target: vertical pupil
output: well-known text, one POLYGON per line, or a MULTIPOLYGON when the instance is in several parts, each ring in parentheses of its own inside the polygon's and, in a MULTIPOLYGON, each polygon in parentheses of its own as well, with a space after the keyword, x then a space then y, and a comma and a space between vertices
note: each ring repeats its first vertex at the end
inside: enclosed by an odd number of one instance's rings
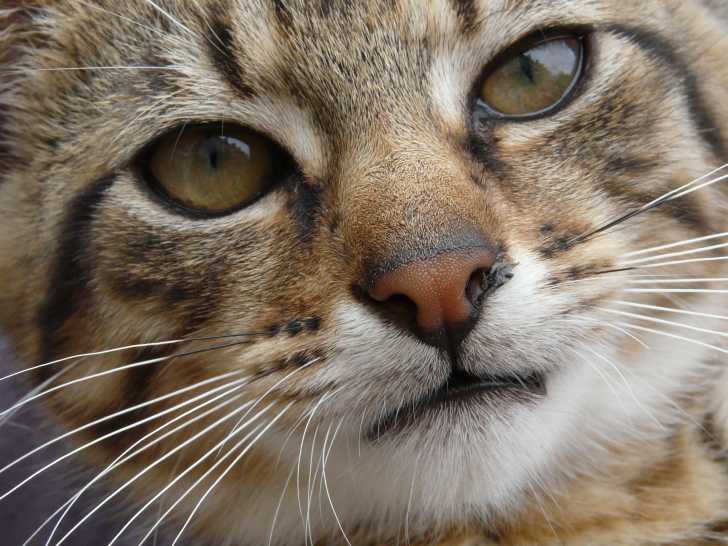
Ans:
POLYGON ((211 170, 216 171, 218 170, 223 159, 223 151, 221 143, 217 137, 212 137, 203 142, 200 148, 201 159, 207 163, 211 170))
POLYGON ((533 64, 530 58, 527 54, 521 54, 519 57, 519 62, 522 73, 526 76, 531 83, 535 83, 534 77, 533 64))

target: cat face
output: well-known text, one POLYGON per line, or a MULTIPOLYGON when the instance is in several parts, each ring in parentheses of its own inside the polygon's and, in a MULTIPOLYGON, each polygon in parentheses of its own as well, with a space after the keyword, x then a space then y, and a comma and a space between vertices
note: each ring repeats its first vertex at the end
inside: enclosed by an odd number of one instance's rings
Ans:
MULTIPOLYGON (((301 533, 295 486, 321 482, 337 506, 311 519, 313 537, 372 523, 387 537, 400 533, 406 520, 415 534, 501 515, 571 475, 605 467, 604 448, 642 442, 675 418, 670 405, 691 386, 708 348, 669 337, 670 325, 639 318, 672 305, 657 278, 720 277, 721 261, 684 261, 717 253, 672 257, 634 252, 725 231, 717 183, 664 203, 612 227, 608 225, 722 165, 726 72, 707 35, 719 35, 697 4, 688 19, 679 3, 605 0, 356 3, 317 2, 93 2, 69 0, 14 14, 8 43, 18 45, 13 74, 1 92, 6 163, 0 188, 2 218, 0 315, 21 357, 29 365, 80 353, 176 340, 75 361, 53 385, 79 380, 42 398, 72 428, 122 412, 78 434, 82 443, 142 422, 87 451, 108 463, 165 421, 149 418, 166 411, 170 418, 196 406, 177 406, 208 391, 211 413, 131 459, 111 473, 128 479, 149 465, 156 465, 132 489, 153 494, 165 488, 172 468, 193 468, 172 487, 180 494, 200 477, 214 481, 244 448, 248 450, 206 500, 199 526, 210 534, 266 538, 281 498, 275 538, 285 544, 301 533), (192 465, 217 448, 231 457, 220 467, 212 457, 192 465), (211 429, 172 457, 167 454, 207 426, 211 429)), ((703 313, 712 305, 705 294, 685 293, 682 301, 703 313)), ((51 379, 61 368, 53 365, 32 372, 38 384, 51 379)), ((181 506, 193 508, 201 495, 193 494, 181 506)))

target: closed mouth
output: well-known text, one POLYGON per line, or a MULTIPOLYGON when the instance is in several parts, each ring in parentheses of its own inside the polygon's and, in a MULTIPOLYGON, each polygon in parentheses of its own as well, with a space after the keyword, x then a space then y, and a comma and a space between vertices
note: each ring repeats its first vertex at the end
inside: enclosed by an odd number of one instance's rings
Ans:
POLYGON ((500 399, 506 401, 523 403, 530 402, 543 398, 547 393, 545 375, 536 372, 522 375, 498 376, 477 376, 461 371, 455 371, 442 386, 411 403, 390 412, 370 427, 367 437, 372 441, 380 440, 384 435, 405 430, 427 414, 447 407, 462 406, 500 399))

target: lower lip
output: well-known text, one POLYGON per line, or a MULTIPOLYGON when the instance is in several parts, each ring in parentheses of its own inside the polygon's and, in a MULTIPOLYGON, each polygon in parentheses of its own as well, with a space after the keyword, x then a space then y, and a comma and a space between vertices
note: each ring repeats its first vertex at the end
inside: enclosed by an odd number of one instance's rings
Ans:
POLYGON ((519 379, 496 379, 454 387, 444 386, 439 390, 417 401, 389 414, 375 423, 369 430, 368 437, 371 441, 379 441, 386 435, 403 431, 415 423, 425 415, 432 412, 437 412, 445 407, 464 406, 471 404, 498 402, 499 397, 504 404, 523 403, 531 403, 541 399, 546 396, 546 383, 544 377, 535 374, 529 377, 519 379))

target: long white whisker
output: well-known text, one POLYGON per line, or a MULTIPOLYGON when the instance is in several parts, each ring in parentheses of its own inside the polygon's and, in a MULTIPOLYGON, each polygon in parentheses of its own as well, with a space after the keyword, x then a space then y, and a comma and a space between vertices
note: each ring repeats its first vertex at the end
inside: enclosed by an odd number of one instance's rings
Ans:
MULTIPOLYGON (((253 428, 253 430, 247 434, 221 458, 191 485, 165 512, 155 523, 141 540, 138 545, 141 546, 183 500, 218 467, 234 453, 235 451, 264 425, 260 424, 253 428)), ((220 442, 201 457, 161 490, 140 509, 135 514, 124 526, 107 546, 112 546, 125 531, 145 510, 170 489, 180 480, 195 468, 218 451, 220 446, 224 445, 229 440, 225 439, 220 442)), ((273 401, 246 422, 245 425, 238 431, 240 432, 252 424, 266 413, 277 403, 273 401)))
POLYGON ((423 451, 420 451, 417 456, 414 464, 412 478, 410 486, 405 518, 404 530, 405 542, 408 546, 411 542, 409 525, 410 517, 414 494, 415 484, 417 476, 417 472, 423 451))
POLYGON ((688 289, 666 288, 656 288, 652 289, 644 288, 626 288, 622 291, 630 293, 646 293, 669 294, 689 293, 712 294, 728 294, 728 289, 688 289))
MULTIPOLYGON (((348 546, 352 546, 352 545, 346 533, 343 528, 341 521, 335 509, 330 491, 326 474, 326 463, 329 456, 325 456, 323 462, 322 471, 322 475, 324 486, 329 503, 338 526, 348 546)), ((331 424, 327 431, 326 438, 324 442, 324 450, 331 430, 331 424)), ((343 422, 343 420, 337 428, 332 439, 333 442, 343 422)))
POLYGON ((634 279, 628 280, 625 282, 632 284, 680 284, 705 283, 728 282, 728 278, 680 278, 678 279, 664 279, 644 280, 634 279))
MULTIPOLYGON (((36 453, 73 435, 102 423, 126 414, 180 395, 215 382, 230 378, 243 373, 243 371, 235 371, 208 379, 125 409, 114 413, 67 432, 33 449, 0 469, 0 475, 36 453)), ((107 438, 166 414, 192 403, 197 399, 204 397, 225 388, 228 385, 223 385, 201 395, 192 401, 188 400, 175 407, 153 415, 139 422, 108 434, 74 450, 41 469, 0 497, 0 502, 20 487, 45 470, 80 451, 98 443, 107 438)))
POLYGON ((111 65, 107 66, 89 66, 46 68, 16 68, 0 69, 0 73, 22 74, 28 72, 55 72, 78 71, 115 70, 167 70, 174 71, 178 70, 182 67, 178 65, 144 66, 140 65, 128 66, 118 65, 111 65))
POLYGON ((644 315, 611 309, 601 308, 602 311, 628 317, 671 326, 676 326, 698 332, 711 334, 716 336, 728 338, 728 333, 693 326, 677 322, 644 315))
POLYGON ((659 202, 664 201, 681 192, 721 171, 728 167, 728 163, 722 165, 706 174, 693 180, 690 182, 668 192, 641 207, 642 210, 648 208, 659 202))
POLYGON ((728 179, 728 175, 724 175, 714 179, 703 183, 699 185, 685 190, 673 196, 665 201, 671 201, 675 200, 699 190, 706 187, 710 186, 728 179))
POLYGON ((61 358, 18 371, 2 377, 0 377, 0 382, 22 375, 27 374, 48 367, 69 361, 74 360, 107 355, 130 350, 181 344, 186 342, 205 341, 211 341, 236 338, 248 338, 263 335, 256 333, 243 333, 239 334, 229 334, 217 336, 210 336, 183 338, 156 342, 142 343, 113 348, 94 352, 82 353, 61 358))
POLYGON ((152 0, 142 0, 174 24, 183 30, 188 34, 190 38, 196 38, 197 34, 188 27, 182 23, 165 10, 158 5, 152 0))
POLYGON ((301 486, 300 473, 301 465, 306 435, 310 425, 316 412, 329 396, 325 394, 318 403, 312 409, 303 431, 301 439, 301 443, 298 456, 296 468, 296 484, 298 505, 301 518, 305 530, 306 524, 301 497, 300 484, 301 486))
POLYGON ((605 321, 593 319, 586 317, 582 318, 585 320, 594 322, 599 325, 608 327, 617 331, 629 337, 646 349, 650 349, 649 345, 639 338, 625 329, 617 326, 611 323, 605 321))
POLYGON ((307 544, 313 544, 313 540, 312 529, 310 519, 311 505, 313 493, 315 486, 318 468, 316 470, 316 474, 314 474, 313 463, 317 437, 321 425, 317 425, 314 431, 311 446, 309 461, 309 470, 307 478, 307 504, 305 520, 305 525, 304 538, 307 544), (313 489, 312 486, 312 477, 313 479, 313 489))
MULTIPOLYGON (((84 523, 89 519, 105 505, 112 500, 137 480, 174 455, 198 439, 211 431, 244 410, 250 403, 241 406, 209 425, 168 452, 153 463, 145 468, 118 488, 87 514, 55 544, 60 546, 84 523)), ((141 514, 140 510, 131 521, 117 534, 109 545, 114 544, 128 527, 141 514)), ((145 509, 162 494, 158 495, 143 508, 145 509)), ((186 474, 184 473, 176 479, 180 479, 186 474)), ((192 470, 188 468, 187 472, 192 470)))
POLYGON ((728 242, 698 248, 663 254, 626 261, 620 262, 620 266, 627 266, 646 263, 671 258, 689 255, 708 252, 728 247, 728 242))
MULTIPOLYGON (((251 411, 264 399, 277 389, 282 384, 288 380, 294 375, 320 361, 320 358, 316 358, 307 362, 288 374, 278 381, 256 400, 255 404, 240 418, 240 421, 244 420, 251 411)), ((236 424, 229 436, 231 436, 235 434, 237 430, 237 424, 236 424)))
POLYGON ((271 546, 273 539, 277 520, 285 498, 285 495, 287 491, 295 472, 295 466, 292 466, 286 481, 277 505, 274 514, 268 541, 267 546, 271 546))
POLYGON ((638 330, 668 337, 704 347, 714 350, 723 354, 728 354, 728 350, 714 345, 690 338, 646 327, 628 323, 618 322, 618 324, 626 328, 638 330))
POLYGON ((630 258, 641 255, 670 249, 691 244, 699 243, 725 237, 728 237, 728 231, 720 233, 694 238, 668 244, 665 244, 623 254, 621 258, 630 258))
MULTIPOLYGON (((59 378, 72 370, 76 366, 73 364, 56 373, 31 390, 24 396, 23 396, 19 402, 24 403, 31 398, 41 392, 59 378)), ((0 427, 1 427, 8 423, 21 408, 22 410, 22 406, 20 406, 14 410, 9 411, 5 414, 0 416, 0 427)))
POLYGON ((78 0, 80 3, 93 9, 95 9, 107 14, 112 15, 122 20, 144 29, 162 36, 168 36, 168 34, 158 29, 117 13, 99 6, 87 1, 83 0, 78 0))
POLYGON ((91 487, 105 476, 134 457, 158 444, 170 436, 184 429, 227 406, 233 403, 241 397, 242 393, 222 402, 210 409, 172 429, 140 448, 135 450, 136 447, 163 430, 171 426, 176 422, 201 409, 215 402, 232 394, 236 391, 245 386, 245 382, 241 385, 236 385, 237 381, 224 386, 231 388, 207 401, 192 408, 158 427, 135 442, 98 474, 68 501, 69 505, 54 527, 45 546, 49 546, 61 523, 78 499, 91 487))
POLYGON ((72 380, 43 391, 27 399, 20 401, 9 408, 0 412, 0 417, 4 415, 28 404, 29 403, 70 386, 129 370, 179 358, 240 345, 246 343, 245 341, 219 345, 211 347, 182 353, 177 353, 163 357, 159 357, 125 365, 72 380))
POLYGON ((633 400, 643 413, 653 420, 661 429, 665 428, 664 424, 640 401, 627 379, 616 364, 606 357, 589 348, 587 348, 592 354, 606 363, 618 374, 633 400))
POLYGON ((250 443, 242 451, 224 471, 213 483, 202 496, 194 508, 174 540, 171 546, 176 546, 179 540, 202 505, 210 494, 219 484, 233 469, 240 461, 256 444, 259 440, 290 408, 296 402, 292 401, 272 419, 270 423, 264 427, 250 443))
MULTIPOLYGON (((177 26, 187 32, 190 38, 194 39, 198 37, 198 34, 194 33, 191 29, 182 23, 168 12, 160 7, 152 0, 143 0, 167 18, 177 26)), ((224 51, 220 49, 218 45, 201 33, 199 35, 201 36, 220 53, 224 56, 228 55, 224 51)))
POLYGON ((658 306, 631 302, 619 300, 616 300, 610 303, 645 309, 667 312, 672 313, 707 318, 712 318, 720 320, 728 320, 728 316, 722 315, 703 313, 681 309, 658 306))
POLYGON ((634 266, 630 266, 634 269, 640 270, 641 269, 656 268, 677 265, 681 265, 693 263, 699 263, 720 261, 724 261, 728 260, 728 256, 717 257, 697 258, 682 260, 670 261, 662 263, 654 264, 653 263, 634 266))

